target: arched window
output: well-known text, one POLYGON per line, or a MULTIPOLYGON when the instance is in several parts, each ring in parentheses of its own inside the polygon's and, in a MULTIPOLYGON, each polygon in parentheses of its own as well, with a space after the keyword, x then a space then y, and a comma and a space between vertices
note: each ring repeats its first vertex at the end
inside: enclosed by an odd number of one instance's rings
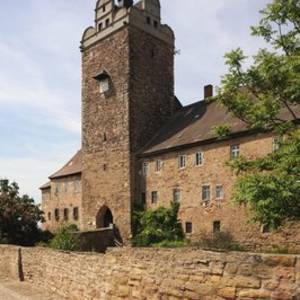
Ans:
POLYGON ((94 77, 98 82, 99 84, 99 90, 101 94, 105 94, 109 92, 111 88, 111 80, 109 76, 106 72, 103 72, 98 75, 94 77))

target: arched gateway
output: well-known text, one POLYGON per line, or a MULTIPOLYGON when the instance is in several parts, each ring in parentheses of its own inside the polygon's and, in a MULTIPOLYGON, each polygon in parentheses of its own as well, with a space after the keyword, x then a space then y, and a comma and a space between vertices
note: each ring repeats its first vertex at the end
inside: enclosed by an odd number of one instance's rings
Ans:
POLYGON ((112 223, 113 225, 113 215, 111 211, 107 206, 103 206, 98 212, 96 218, 96 227, 99 228, 107 228, 111 226, 112 223))

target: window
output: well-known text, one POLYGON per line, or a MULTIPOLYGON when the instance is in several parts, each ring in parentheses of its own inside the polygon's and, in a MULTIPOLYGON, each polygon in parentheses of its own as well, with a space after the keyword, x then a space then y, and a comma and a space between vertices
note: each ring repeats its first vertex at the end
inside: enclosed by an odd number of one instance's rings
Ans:
POLYGON ((79 208, 78 207, 74 207, 73 210, 73 219, 77 221, 79 218, 79 208))
POLYGON ((51 212, 48 212, 48 220, 51 221, 51 212))
POLYGON ((193 224, 190 222, 186 222, 185 227, 185 231, 188 235, 189 234, 193 232, 193 224))
POLYGON ((282 138, 280 137, 276 137, 274 138, 273 139, 272 149, 274 153, 275 152, 279 150, 282 142, 282 138))
POLYGON ((209 202, 210 200, 210 186, 208 185, 206 185, 202 187, 202 200, 205 202, 209 202))
POLYGON ((151 202, 152 204, 156 204, 158 201, 158 192, 156 191, 152 191, 151 196, 151 202))
POLYGON ((107 140, 107 136, 105 132, 103 135, 103 141, 106 142, 107 140))
POLYGON ((235 159, 239 157, 240 153, 240 146, 238 145, 231 145, 231 151, 230 149, 231 153, 231 159, 235 159))
POLYGON ((65 182, 64 185, 64 192, 67 193, 68 191, 68 182, 65 182))
POLYGON ((173 200, 175 203, 179 203, 181 200, 181 193, 180 189, 177 188, 173 190, 173 200))
POLYGON ((155 20, 154 23, 154 27, 157 28, 158 28, 158 21, 155 20))
POLYGON ((216 188, 216 199, 223 199, 224 195, 223 185, 217 185, 216 188))
POLYGON ((103 171, 106 171, 107 169, 107 164, 103 164, 103 171))
POLYGON ((98 28, 99 31, 102 31, 103 27, 102 23, 99 23, 98 28))
POLYGON ((80 192, 80 180, 75 180, 74 183, 74 189, 75 193, 80 192))
POLYGON ((162 160, 156 160, 155 170, 156 172, 160 172, 162 168, 162 163, 163 165, 162 160))
POLYGON ((147 175, 149 171, 149 162, 143 162, 143 175, 146 176, 147 176, 147 175))
POLYGON ((59 214, 59 209, 55 209, 54 213, 55 215, 55 220, 58 221, 60 217, 59 214))
POLYGON ((64 220, 67 221, 69 220, 69 210, 70 209, 66 208, 64 210, 64 220))
POLYGON ((181 169, 186 167, 186 157, 187 159, 186 155, 180 155, 178 158, 178 168, 179 168, 181 169))
POLYGON ((147 24, 150 25, 151 25, 151 19, 152 18, 148 17, 146 19, 147 24))
POLYGON ((102 10, 104 13, 106 11, 106 7, 107 6, 103 5, 102 10))
POLYGON ((217 233, 221 231, 221 222, 219 221, 214 221, 213 224, 213 233, 217 233))
POLYGON ((110 23, 110 19, 106 19, 105 23, 106 27, 108 27, 110 23))
POLYGON ((203 158, 203 153, 201 152, 197 152, 195 155, 195 166, 202 166, 204 161, 203 158))
POLYGON ((146 204, 146 194, 147 193, 143 192, 141 194, 141 204, 144 205, 146 204))
POLYGON ((108 92, 110 88, 109 79, 109 77, 105 77, 107 78, 104 78, 99 81, 100 93, 102 94, 108 92))

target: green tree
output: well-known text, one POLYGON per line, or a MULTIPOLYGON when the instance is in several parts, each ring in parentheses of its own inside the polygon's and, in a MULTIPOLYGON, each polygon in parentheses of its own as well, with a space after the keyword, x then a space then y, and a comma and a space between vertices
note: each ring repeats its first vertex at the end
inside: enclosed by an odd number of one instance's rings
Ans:
POLYGON ((249 68, 244 68, 247 58, 243 51, 239 48, 225 55, 228 72, 222 79, 221 86, 219 90, 219 101, 234 115, 245 122, 252 130, 267 131, 272 131, 283 138, 280 147, 276 152, 255 161, 250 161, 243 157, 228 164, 239 174, 233 197, 238 204, 247 204, 253 214, 253 220, 274 227, 281 225, 283 221, 300 219, 300 134, 297 124, 300 114, 300 0, 273 0, 265 9, 261 10, 262 17, 258 26, 252 27, 252 35, 263 38, 269 45, 270 50, 262 49, 253 57, 253 61, 249 68))
POLYGON ((179 203, 172 202, 170 208, 161 207, 155 210, 139 211, 134 212, 134 225, 135 236, 133 241, 133 245, 138 246, 149 246, 160 243, 166 243, 182 241, 184 240, 184 236, 181 225, 178 220, 179 203))
POLYGON ((19 193, 19 188, 16 182, 11 183, 7 180, 0 180, 0 243, 16 244, 26 246, 31 246, 41 239, 41 231, 38 227, 39 222, 43 221, 43 213, 35 203, 33 199, 26 195, 20 196, 19 193))

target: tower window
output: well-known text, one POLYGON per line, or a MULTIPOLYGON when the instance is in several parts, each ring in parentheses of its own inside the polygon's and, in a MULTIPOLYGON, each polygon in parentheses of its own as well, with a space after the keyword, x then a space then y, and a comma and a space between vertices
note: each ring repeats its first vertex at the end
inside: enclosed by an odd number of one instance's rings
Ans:
POLYGON ((106 10, 106 6, 104 4, 102 8, 103 12, 107 11, 106 10))
POLYGON ((105 132, 103 135, 103 141, 106 142, 107 140, 107 136, 105 132))
POLYGON ((98 28, 99 32, 100 31, 104 28, 103 27, 102 23, 99 23, 98 28))
POLYGON ((187 234, 191 234, 193 231, 193 224, 190 222, 186 222, 185 227, 185 231, 187 234))
POLYGON ((157 28, 158 28, 158 21, 155 20, 154 23, 154 27, 157 28))
POLYGON ((151 25, 151 19, 152 18, 148 17, 146 19, 147 24, 150 25, 151 25))
POLYGON ((102 94, 109 92, 111 85, 111 81, 109 76, 106 72, 102 72, 102 73, 94 77, 94 79, 96 79, 99 83, 99 87, 101 95, 102 94))
POLYGON ((51 221, 51 212, 48 212, 48 220, 51 221))
POLYGON ((105 23, 106 27, 108 27, 110 23, 110 19, 106 19, 105 23))

